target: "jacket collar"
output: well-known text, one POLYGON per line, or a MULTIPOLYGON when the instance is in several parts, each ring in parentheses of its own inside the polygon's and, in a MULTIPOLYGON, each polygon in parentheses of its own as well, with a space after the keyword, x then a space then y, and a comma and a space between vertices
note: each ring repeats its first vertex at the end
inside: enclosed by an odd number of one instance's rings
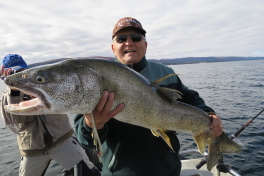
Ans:
MULTIPOLYGON (((144 56, 141 60, 141 61, 132 65, 132 66, 128 64, 122 64, 125 65, 133 69, 138 72, 140 72, 146 67, 147 63, 147 61, 145 55, 144 56)), ((115 61, 120 63, 120 62, 115 56, 115 61)))

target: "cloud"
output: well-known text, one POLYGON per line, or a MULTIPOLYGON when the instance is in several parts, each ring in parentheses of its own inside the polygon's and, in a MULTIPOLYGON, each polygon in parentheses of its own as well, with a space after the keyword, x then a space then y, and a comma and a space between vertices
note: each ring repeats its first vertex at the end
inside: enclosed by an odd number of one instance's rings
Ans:
POLYGON ((29 0, 12 0, 0 2, 0 14, 2 17, 0 23, 0 53, 2 57, 10 53, 16 53, 21 55, 26 59, 28 63, 33 63, 53 59, 68 57, 103 56, 113 56, 111 49, 111 33, 114 25, 118 19, 127 16, 131 16, 139 20, 147 32, 148 49, 147 56, 148 59, 172 58, 196 56, 263 56, 264 26, 262 19, 264 15, 264 2, 260 0, 235 0, 231 1, 227 0, 216 1, 206 0, 170 0, 165 2, 161 0, 154 1, 146 0, 135 0, 130 2, 119 0, 114 1, 102 0, 95 1, 89 0, 58 0, 54 1, 50 0, 43 1, 29 0))

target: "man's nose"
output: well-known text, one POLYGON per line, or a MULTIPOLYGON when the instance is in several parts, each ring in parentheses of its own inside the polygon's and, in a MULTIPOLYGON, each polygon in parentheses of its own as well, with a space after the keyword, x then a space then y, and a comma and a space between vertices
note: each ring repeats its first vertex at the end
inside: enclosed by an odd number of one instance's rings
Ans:
POLYGON ((128 37, 127 35, 127 40, 125 42, 126 45, 130 45, 135 43, 134 42, 129 35, 128 37))

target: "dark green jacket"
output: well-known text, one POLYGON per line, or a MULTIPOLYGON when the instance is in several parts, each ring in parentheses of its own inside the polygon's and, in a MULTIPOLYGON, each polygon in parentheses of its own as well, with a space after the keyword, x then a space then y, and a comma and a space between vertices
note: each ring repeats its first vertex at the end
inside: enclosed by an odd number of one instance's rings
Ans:
MULTIPOLYGON (((175 153, 169 148, 162 138, 153 136, 150 130, 145 128, 128 124, 112 119, 104 126, 104 128, 98 131, 103 147, 103 156, 101 157, 103 165, 102 176, 109 176, 113 175, 116 176, 176 176, 180 174, 181 164, 178 154, 180 146, 176 133, 171 131, 166 133, 170 138, 172 146, 175 151, 175 153)), ((192 105, 198 107, 207 112, 213 112, 213 110, 205 105, 204 101, 199 97, 198 93, 185 87, 182 83, 178 76, 172 76, 161 83, 160 86, 176 89, 183 93, 183 97, 182 101, 192 105)), ((171 68, 157 63, 149 62, 144 58, 138 63, 134 64, 132 68, 150 80, 153 81, 170 74, 175 73, 171 68)), ((78 139, 84 148, 94 148, 93 141, 91 135, 91 129, 85 123, 83 119, 83 115, 77 114, 74 122, 76 135, 78 139)))

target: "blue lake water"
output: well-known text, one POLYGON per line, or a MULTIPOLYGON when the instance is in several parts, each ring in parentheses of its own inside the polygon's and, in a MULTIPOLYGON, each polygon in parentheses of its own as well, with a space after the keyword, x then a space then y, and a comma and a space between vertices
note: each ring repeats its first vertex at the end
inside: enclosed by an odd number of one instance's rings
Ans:
MULTIPOLYGON (((232 62, 206 63, 171 66, 180 77, 182 81, 188 88, 196 90, 205 101, 208 106, 212 107, 222 120, 224 125, 224 131, 231 135, 261 111, 264 107, 264 60, 260 60, 256 61, 242 61, 232 62)), ((259 176, 263 175, 264 167, 264 112, 252 122, 249 124, 239 137, 244 146, 242 152, 237 154, 226 154, 224 157, 224 163, 234 166, 232 168, 242 175, 251 176, 259 176)), ((190 136, 185 134, 178 134, 179 138, 182 145, 181 150, 195 148, 195 144, 190 136)))
MULTIPOLYGON (((205 101, 208 106, 212 107, 221 118, 224 125, 224 131, 230 135, 232 134, 245 124, 264 108, 264 60, 257 60, 253 61, 247 61, 225 62, 177 65, 170 65, 180 77, 182 81, 188 88, 196 90, 205 101)), ((243 149, 241 153, 224 155, 224 162, 229 165, 241 175, 252 176, 259 176, 263 175, 264 167, 264 113, 257 118, 243 131, 239 137, 240 141, 244 144, 243 149)), ((2 120, 0 120, 0 176, 13 176, 18 175, 20 156, 15 135, 5 127, 2 120)), ((181 144, 181 150, 192 149, 196 149, 196 146, 191 136, 186 134, 178 134, 181 144)), ((61 175, 62 168, 56 163, 52 161, 46 175, 50 176, 61 175)), ((3 81, 0 81, 0 91, 2 92, 5 88, 3 81)), ((70 118, 72 123, 73 117, 71 114, 70 118)))

